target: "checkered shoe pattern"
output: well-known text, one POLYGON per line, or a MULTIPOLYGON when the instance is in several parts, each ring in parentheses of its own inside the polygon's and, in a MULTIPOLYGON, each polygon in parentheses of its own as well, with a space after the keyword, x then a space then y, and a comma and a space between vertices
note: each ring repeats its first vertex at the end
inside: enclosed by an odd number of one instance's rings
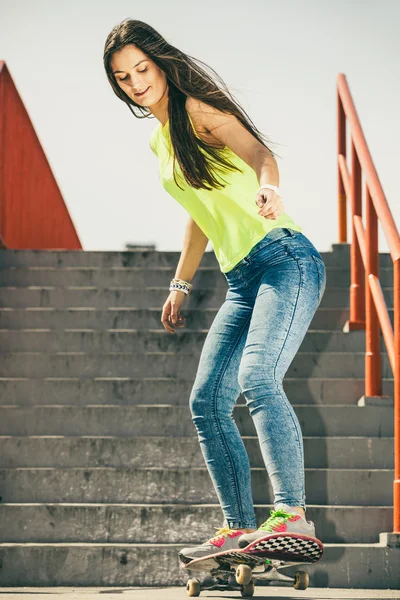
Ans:
POLYGON ((248 554, 267 551, 273 553, 274 558, 285 560, 292 559, 297 561, 313 563, 320 559, 323 552, 320 544, 317 540, 292 534, 283 535, 281 534, 270 535, 264 539, 260 539, 247 546, 245 552, 248 554))

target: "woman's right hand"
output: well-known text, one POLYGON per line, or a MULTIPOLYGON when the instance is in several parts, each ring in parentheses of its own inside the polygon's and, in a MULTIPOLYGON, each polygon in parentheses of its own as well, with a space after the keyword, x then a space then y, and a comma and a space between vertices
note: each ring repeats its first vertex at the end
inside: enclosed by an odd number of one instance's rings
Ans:
POLYGON ((165 329, 170 333, 175 333, 174 327, 183 327, 185 320, 187 319, 180 314, 180 309, 187 296, 184 292, 178 290, 176 291, 171 291, 171 292, 163 306, 162 312, 161 321, 165 329))

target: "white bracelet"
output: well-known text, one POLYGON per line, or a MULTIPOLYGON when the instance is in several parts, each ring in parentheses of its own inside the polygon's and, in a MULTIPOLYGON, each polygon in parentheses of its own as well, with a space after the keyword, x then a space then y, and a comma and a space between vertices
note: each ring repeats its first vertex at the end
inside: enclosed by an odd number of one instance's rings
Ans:
POLYGON ((278 186, 273 185, 269 184, 264 184, 266 185, 262 185, 257 192, 257 194, 264 188, 272 189, 279 197, 281 195, 280 190, 278 186))
POLYGON ((181 284, 176 283, 172 283, 169 288, 169 291, 181 291, 187 295, 189 295, 189 292, 190 290, 184 286, 179 285, 181 284))
POLYGON ((169 291, 181 291, 185 293, 188 296, 192 288, 192 284, 181 279, 173 278, 170 283, 169 291))

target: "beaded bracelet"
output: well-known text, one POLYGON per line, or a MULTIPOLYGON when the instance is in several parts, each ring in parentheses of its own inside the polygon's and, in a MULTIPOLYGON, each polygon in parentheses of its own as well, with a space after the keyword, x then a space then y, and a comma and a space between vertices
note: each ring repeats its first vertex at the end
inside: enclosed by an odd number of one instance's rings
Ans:
POLYGON ((193 285, 181 279, 172 279, 170 283, 169 291, 181 291, 188 295, 191 290, 192 286, 193 285))

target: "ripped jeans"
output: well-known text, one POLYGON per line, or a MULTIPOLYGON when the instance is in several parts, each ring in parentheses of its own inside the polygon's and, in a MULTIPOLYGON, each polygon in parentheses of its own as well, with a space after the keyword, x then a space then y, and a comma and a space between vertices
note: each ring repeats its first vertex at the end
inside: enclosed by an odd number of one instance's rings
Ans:
POLYGON ((193 422, 197 430, 201 450, 225 518, 224 525, 234 528, 257 528, 252 495, 250 465, 247 452, 232 413, 240 392, 244 396, 258 436, 261 452, 274 495, 274 506, 279 503, 306 508, 303 438, 299 421, 283 389, 283 379, 304 338, 324 293, 326 282, 326 269, 319 252, 305 235, 288 228, 275 228, 266 234, 234 268, 224 274, 229 285, 225 300, 216 315, 205 340, 189 402, 193 422))

